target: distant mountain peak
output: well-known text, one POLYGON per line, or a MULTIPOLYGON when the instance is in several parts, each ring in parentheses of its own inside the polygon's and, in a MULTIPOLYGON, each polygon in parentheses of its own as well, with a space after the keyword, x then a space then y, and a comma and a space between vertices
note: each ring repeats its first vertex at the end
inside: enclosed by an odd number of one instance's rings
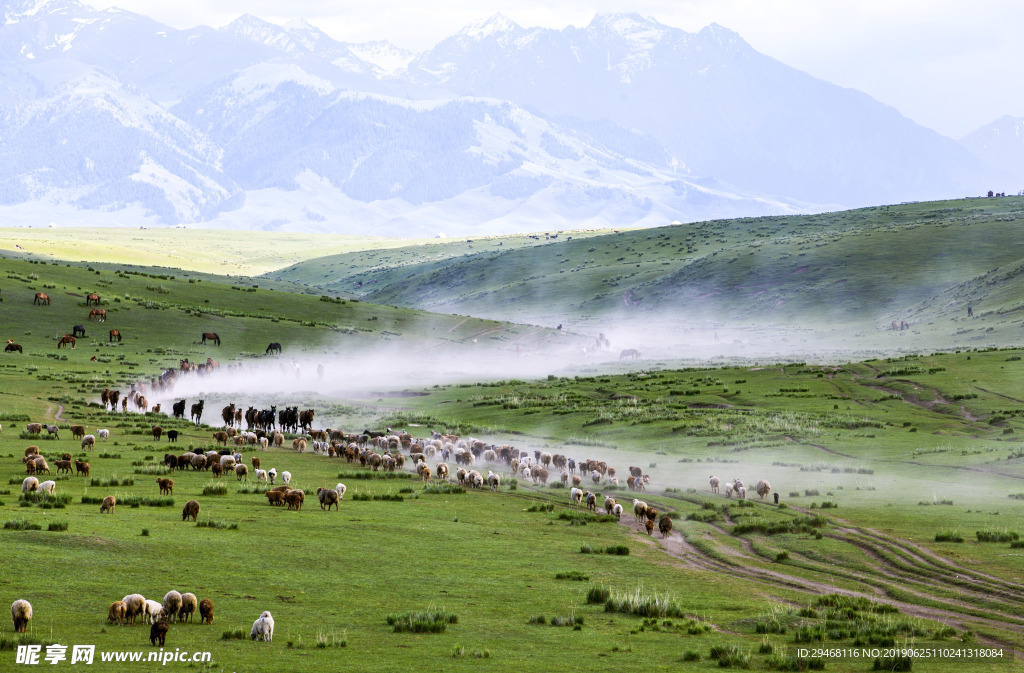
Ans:
POLYGON ((495 35, 500 35, 516 31, 522 29, 519 25, 501 13, 497 13, 488 18, 479 20, 469 24, 460 31, 460 35, 477 39, 481 39, 495 35))
POLYGON ((626 13, 596 14, 590 23, 590 27, 602 27, 613 31, 625 37, 644 31, 648 31, 652 29, 662 29, 666 27, 650 17, 645 17, 636 12, 626 13))
POLYGON ((6 0, 0 3, 5 24, 17 23, 20 19, 48 14, 63 10, 78 10, 87 9, 84 5, 76 0, 6 0))

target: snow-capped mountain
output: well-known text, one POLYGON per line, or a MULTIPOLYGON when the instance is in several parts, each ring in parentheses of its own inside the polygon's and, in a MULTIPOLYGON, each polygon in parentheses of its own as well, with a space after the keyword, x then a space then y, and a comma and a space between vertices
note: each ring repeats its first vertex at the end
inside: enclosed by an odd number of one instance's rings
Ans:
POLYGON ((94 9, 75 0, 7 0, 0 7, 0 210, 37 213, 56 206, 104 215, 123 209, 148 212, 150 223, 207 222, 214 226, 310 229, 355 233, 419 234, 446 231, 489 233, 537 228, 653 225, 682 220, 766 214, 981 192, 988 183, 980 163, 959 145, 913 123, 861 93, 828 85, 755 52, 733 32, 713 25, 694 35, 636 15, 599 16, 585 28, 526 29, 500 15, 472 24, 424 54, 414 55, 385 42, 342 44, 303 20, 279 26, 246 14, 224 27, 177 30, 128 11, 94 9))
MULTIPOLYGON (((960 143, 982 162, 1015 181, 1011 186, 1014 193, 1024 188, 1024 119, 1005 115, 995 121, 980 128, 960 140, 960 143)), ((1006 191, 1005 186, 994 185, 996 191, 1006 191)))

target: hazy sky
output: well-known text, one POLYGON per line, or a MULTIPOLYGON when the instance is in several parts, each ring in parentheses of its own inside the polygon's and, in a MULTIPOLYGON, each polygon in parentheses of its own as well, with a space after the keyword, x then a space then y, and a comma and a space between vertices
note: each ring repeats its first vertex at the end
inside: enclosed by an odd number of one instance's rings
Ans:
MULTIPOLYGON (((595 14, 634 11, 671 26, 693 31, 713 22, 735 30, 756 49, 787 64, 838 85, 860 89, 918 122, 956 139, 1003 115, 1024 116, 1024 91, 1014 70, 1024 64, 1024 2, 1017 0, 726 0, 444 0, 435 4, 405 0, 375 0, 371 2, 304 0, 119 0, 113 5, 152 17, 179 29, 202 24, 219 28, 246 12, 278 24, 302 17, 339 41, 360 42, 384 39, 411 51, 423 51, 475 20, 500 12, 525 27, 585 26, 595 14)), ((99 9, 107 5, 101 0, 85 0, 99 9)))

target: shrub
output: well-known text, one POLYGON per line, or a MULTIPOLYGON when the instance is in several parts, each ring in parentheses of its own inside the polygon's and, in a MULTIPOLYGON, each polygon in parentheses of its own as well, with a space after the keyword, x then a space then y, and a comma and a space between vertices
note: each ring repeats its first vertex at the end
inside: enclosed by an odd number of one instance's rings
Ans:
POLYGON ((243 629, 239 628, 231 631, 226 631, 222 633, 221 639, 224 640, 238 639, 242 640, 246 639, 247 635, 243 629))
POLYGON ((736 644, 727 646, 713 646, 710 651, 710 658, 718 661, 719 667, 727 667, 750 668, 749 654, 743 653, 736 644))
POLYGON ((1019 534, 1015 532, 1004 531, 1001 532, 997 531, 976 531, 976 535, 979 542, 998 542, 1002 543, 1011 542, 1019 540, 1019 534))
POLYGON ((963 543, 964 541, 962 536, 955 532, 940 532, 935 535, 935 542, 948 542, 963 543))
POLYGON ((315 640, 315 644, 317 648, 340 647, 342 648, 347 647, 347 638, 344 633, 340 638, 335 634, 322 631, 318 631, 315 640))
POLYGON ((605 604, 605 611, 622 613, 645 617, 685 617, 683 610, 670 595, 647 594, 643 592, 639 587, 634 593, 618 593, 610 595, 605 604))
POLYGON ((466 492, 465 488, 457 484, 445 482, 446 483, 436 483, 427 485, 423 490, 423 494, 462 494, 466 492))
POLYGON ((775 655, 766 659, 766 665, 770 670, 785 671, 796 671, 825 670, 825 661, 821 658, 811 658, 799 657, 791 655, 775 655))
POLYGON ((588 589, 587 600, 587 604, 603 604, 607 602, 610 596, 610 589, 607 587, 599 585, 593 585, 588 589))
POLYGON ((572 571, 556 573, 555 579, 565 579, 577 581, 585 581, 590 580, 588 576, 579 571, 572 571))
POLYGON ((908 672, 912 671, 913 659, 910 657, 903 656, 891 658, 875 658, 872 670, 880 671, 908 672))
POLYGON ((67 531, 69 525, 67 521, 53 521, 48 524, 48 531, 67 531))
POLYGON ((445 632, 447 624, 455 624, 458 620, 458 616, 442 609, 388 614, 385 622, 393 627, 394 632, 435 633, 445 632))
POLYGON ((29 522, 28 520, 23 519, 21 520, 10 520, 4 523, 4 529, 15 530, 42 530, 41 525, 29 522))
POLYGON ((226 495, 228 491, 227 484, 225 483, 212 483, 203 487, 202 495, 206 496, 219 495, 226 495))

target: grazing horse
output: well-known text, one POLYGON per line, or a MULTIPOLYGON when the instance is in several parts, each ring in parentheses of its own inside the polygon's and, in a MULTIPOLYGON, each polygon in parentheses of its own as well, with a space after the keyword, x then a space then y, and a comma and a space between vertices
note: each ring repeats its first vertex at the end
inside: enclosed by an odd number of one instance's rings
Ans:
POLYGON ((191 406, 191 417, 195 424, 199 425, 202 416, 204 404, 204 400, 199 400, 199 402, 195 403, 191 406))
POLYGON ((216 346, 220 346, 221 344, 218 334, 214 333, 202 333, 201 343, 205 345, 208 340, 212 340, 216 346))
POLYGON ((76 337, 85 337, 85 330, 84 325, 74 325, 72 335, 76 337))
POLYGON ((112 329, 109 333, 109 342, 113 342, 115 339, 119 343, 123 340, 120 332, 116 329, 112 329))
POLYGON ((98 322, 105 322, 107 313, 105 309, 94 308, 90 312, 88 318, 89 321, 92 321, 95 316, 98 322))
POLYGON ((57 344, 57 348, 65 348, 69 343, 74 350, 76 344, 76 340, 74 336, 66 334, 59 339, 57 344))
POLYGON ((100 298, 98 294, 92 293, 87 295, 86 300, 86 305, 88 306, 92 304, 99 305, 100 303, 100 298))
POLYGON ((279 356, 282 352, 282 348, 280 343, 277 342, 273 342, 268 345, 265 354, 277 353, 279 356))
POLYGON ((630 358, 635 360, 641 356, 640 350, 632 349, 623 349, 620 354, 620 360, 630 358))
POLYGON ((40 292, 35 294, 35 297, 33 303, 35 305, 50 305, 51 302, 49 296, 45 293, 40 292))
POLYGON ((5 352, 17 352, 21 353, 23 352, 21 344, 15 344, 12 340, 8 340, 7 344, 5 348, 5 352))

